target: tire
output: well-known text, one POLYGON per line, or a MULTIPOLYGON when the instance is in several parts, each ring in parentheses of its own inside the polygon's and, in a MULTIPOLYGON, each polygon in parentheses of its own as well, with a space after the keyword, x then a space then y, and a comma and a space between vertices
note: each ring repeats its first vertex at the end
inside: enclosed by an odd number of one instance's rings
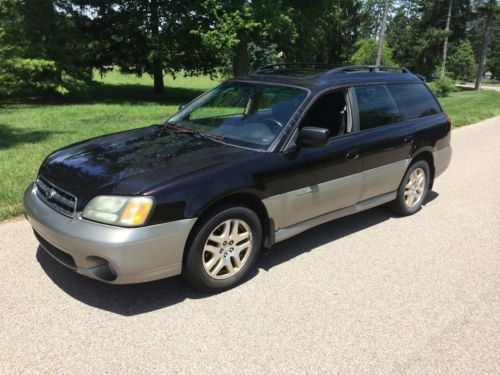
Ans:
POLYGON ((419 160, 410 165, 410 166, 405 174, 397 192, 397 196, 392 206, 396 213, 402 216, 412 215, 420 210, 427 195, 431 176, 429 166, 427 162, 423 160, 419 160), (418 183, 423 173, 424 183, 418 183))
POLYGON ((196 226, 189 242, 183 271, 183 275, 188 282, 196 288, 206 292, 219 292, 232 288, 246 279, 258 258, 262 244, 262 227, 258 215, 249 208, 241 206, 225 206, 207 213, 196 226))

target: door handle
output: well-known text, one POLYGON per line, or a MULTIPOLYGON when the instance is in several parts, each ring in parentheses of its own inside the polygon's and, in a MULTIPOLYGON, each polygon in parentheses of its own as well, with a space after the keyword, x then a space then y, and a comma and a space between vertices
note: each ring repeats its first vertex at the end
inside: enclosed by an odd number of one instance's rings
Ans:
POLYGON ((412 144, 414 140, 414 137, 412 136, 408 136, 404 138, 404 143, 408 144, 412 144))
POLYGON ((351 152, 347 152, 345 158, 347 160, 354 160, 359 158, 359 151, 349 151, 351 152))

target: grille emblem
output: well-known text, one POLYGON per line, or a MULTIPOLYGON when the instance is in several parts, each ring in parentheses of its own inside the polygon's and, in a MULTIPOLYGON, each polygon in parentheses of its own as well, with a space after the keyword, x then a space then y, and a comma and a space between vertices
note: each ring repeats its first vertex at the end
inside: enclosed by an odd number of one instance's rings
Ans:
POLYGON ((58 194, 56 190, 51 188, 51 189, 48 190, 45 194, 46 198, 49 200, 51 200, 55 198, 58 194))

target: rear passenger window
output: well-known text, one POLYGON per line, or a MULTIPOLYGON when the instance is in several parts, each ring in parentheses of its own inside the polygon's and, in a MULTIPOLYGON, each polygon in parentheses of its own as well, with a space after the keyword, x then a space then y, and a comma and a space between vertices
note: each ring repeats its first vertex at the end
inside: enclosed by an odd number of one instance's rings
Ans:
POLYGON ((433 96, 424 84, 396 84, 387 86, 395 99, 403 115, 405 120, 409 120, 429 116, 435 114, 440 113, 441 109, 433 96))
POLYGON ((402 120, 402 116, 394 100, 386 86, 380 85, 372 85, 374 86, 355 87, 355 91, 358 103, 360 126, 360 130, 365 130, 393 123, 398 122, 402 120))

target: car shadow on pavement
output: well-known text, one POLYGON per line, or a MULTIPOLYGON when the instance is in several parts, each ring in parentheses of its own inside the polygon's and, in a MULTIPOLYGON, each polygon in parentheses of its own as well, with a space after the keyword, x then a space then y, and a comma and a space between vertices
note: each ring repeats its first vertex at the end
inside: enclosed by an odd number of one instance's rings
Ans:
MULTIPOLYGON (((64 267, 47 254, 42 248, 38 247, 36 257, 42 268, 54 283, 65 292, 74 298, 88 305, 125 316, 131 316, 150 312, 177 304, 187 299, 198 299, 212 296, 198 291, 188 285, 181 277, 177 277, 140 284, 126 285, 111 285, 88 278, 64 267)), ((295 257, 308 252, 327 243, 355 233, 369 227, 379 224, 396 216, 383 206, 332 221, 321 225, 275 245, 269 253, 260 257, 255 270, 249 278, 256 277, 261 269, 268 270, 295 257)), ((424 206, 428 204, 439 195, 432 191, 428 193, 424 206)))

